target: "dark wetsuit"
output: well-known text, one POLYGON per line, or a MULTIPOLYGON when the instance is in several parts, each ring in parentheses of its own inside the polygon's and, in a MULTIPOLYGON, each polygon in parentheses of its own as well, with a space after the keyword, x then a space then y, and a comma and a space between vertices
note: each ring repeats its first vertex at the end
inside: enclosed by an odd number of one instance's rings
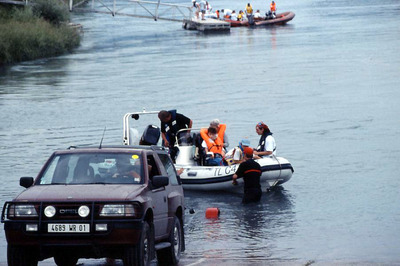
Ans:
POLYGON ((241 203, 259 202, 261 198, 262 192, 260 183, 261 171, 261 167, 257 162, 252 159, 248 159, 240 164, 235 174, 239 177, 243 177, 244 181, 244 195, 241 203))

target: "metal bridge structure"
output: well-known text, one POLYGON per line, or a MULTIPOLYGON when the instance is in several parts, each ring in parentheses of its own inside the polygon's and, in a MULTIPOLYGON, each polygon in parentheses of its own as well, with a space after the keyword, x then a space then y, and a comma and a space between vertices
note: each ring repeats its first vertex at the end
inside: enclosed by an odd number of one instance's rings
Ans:
MULTIPOLYGON (((113 16, 119 15, 124 16, 128 16, 140 18, 147 18, 155 20, 164 20, 181 22, 185 20, 190 20, 193 16, 192 6, 175 3, 164 3, 159 0, 152 1, 142 0, 84 0, 80 1, 68 0, 58 0, 69 7, 70 12, 87 12, 109 14, 113 16)), ((0 0, 0 3, 3 3, 17 5, 30 5, 35 1, 29 0, 0 0)))
POLYGON ((84 0, 74 4, 73 0, 69 0, 69 10, 73 12, 89 12, 109 14, 113 16, 118 15, 135 17, 140 18, 147 18, 156 20, 162 20, 182 22, 183 21, 192 18, 192 7, 190 6, 174 3, 164 3, 159 0, 155 1, 133 0, 84 0))

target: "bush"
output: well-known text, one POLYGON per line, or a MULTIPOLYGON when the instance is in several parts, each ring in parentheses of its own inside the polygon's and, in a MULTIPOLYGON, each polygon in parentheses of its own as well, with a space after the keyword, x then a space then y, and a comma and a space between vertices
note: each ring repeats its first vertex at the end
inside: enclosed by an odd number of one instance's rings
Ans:
POLYGON ((0 24, 3 20, 10 19, 11 17, 11 15, 13 7, 11 6, 6 5, 2 5, 0 8, 0 24))
POLYGON ((53 24, 57 25, 63 22, 65 22, 69 20, 69 16, 70 16, 68 8, 65 4, 62 3, 58 0, 36 0, 31 3, 33 3, 32 7, 34 14, 38 16, 43 18, 53 24))
POLYGON ((22 9, 14 9, 7 16, 0 18, 0 65, 15 62, 30 60, 39 58, 55 56, 69 52, 74 48, 78 46, 80 42, 80 35, 73 29, 64 24, 58 25, 53 25, 41 18, 35 16, 31 8, 27 7, 22 9))
POLYGON ((28 7, 24 8, 18 8, 14 7, 12 10, 10 15, 11 19, 12 19, 19 22, 24 22, 28 23, 30 22, 34 22, 37 18, 33 13, 32 9, 28 7))

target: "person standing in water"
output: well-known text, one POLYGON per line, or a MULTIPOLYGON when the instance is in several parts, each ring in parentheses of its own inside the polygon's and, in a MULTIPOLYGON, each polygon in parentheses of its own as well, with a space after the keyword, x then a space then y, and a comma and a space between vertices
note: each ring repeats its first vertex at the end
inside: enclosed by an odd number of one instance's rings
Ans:
POLYGON ((259 202, 262 196, 262 192, 260 183, 260 179, 262 171, 261 172, 261 167, 253 158, 253 149, 247 146, 244 150, 244 159, 245 161, 240 164, 237 170, 233 176, 232 184, 237 185, 237 179, 242 177, 244 182, 244 194, 241 202, 245 204, 253 202, 259 202))

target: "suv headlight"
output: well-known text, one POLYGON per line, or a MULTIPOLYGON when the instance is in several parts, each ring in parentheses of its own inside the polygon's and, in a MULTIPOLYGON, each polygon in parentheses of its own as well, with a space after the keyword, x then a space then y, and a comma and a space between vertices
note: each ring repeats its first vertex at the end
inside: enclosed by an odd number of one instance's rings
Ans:
POLYGON ((8 217, 9 219, 16 218, 29 218, 38 217, 38 215, 34 205, 30 204, 10 204, 8 207, 8 217))
POLYGON ((126 217, 124 216, 132 217, 137 215, 137 213, 135 210, 134 206, 131 204, 107 204, 105 205, 104 205, 100 213, 100 216, 111 216, 126 217))

